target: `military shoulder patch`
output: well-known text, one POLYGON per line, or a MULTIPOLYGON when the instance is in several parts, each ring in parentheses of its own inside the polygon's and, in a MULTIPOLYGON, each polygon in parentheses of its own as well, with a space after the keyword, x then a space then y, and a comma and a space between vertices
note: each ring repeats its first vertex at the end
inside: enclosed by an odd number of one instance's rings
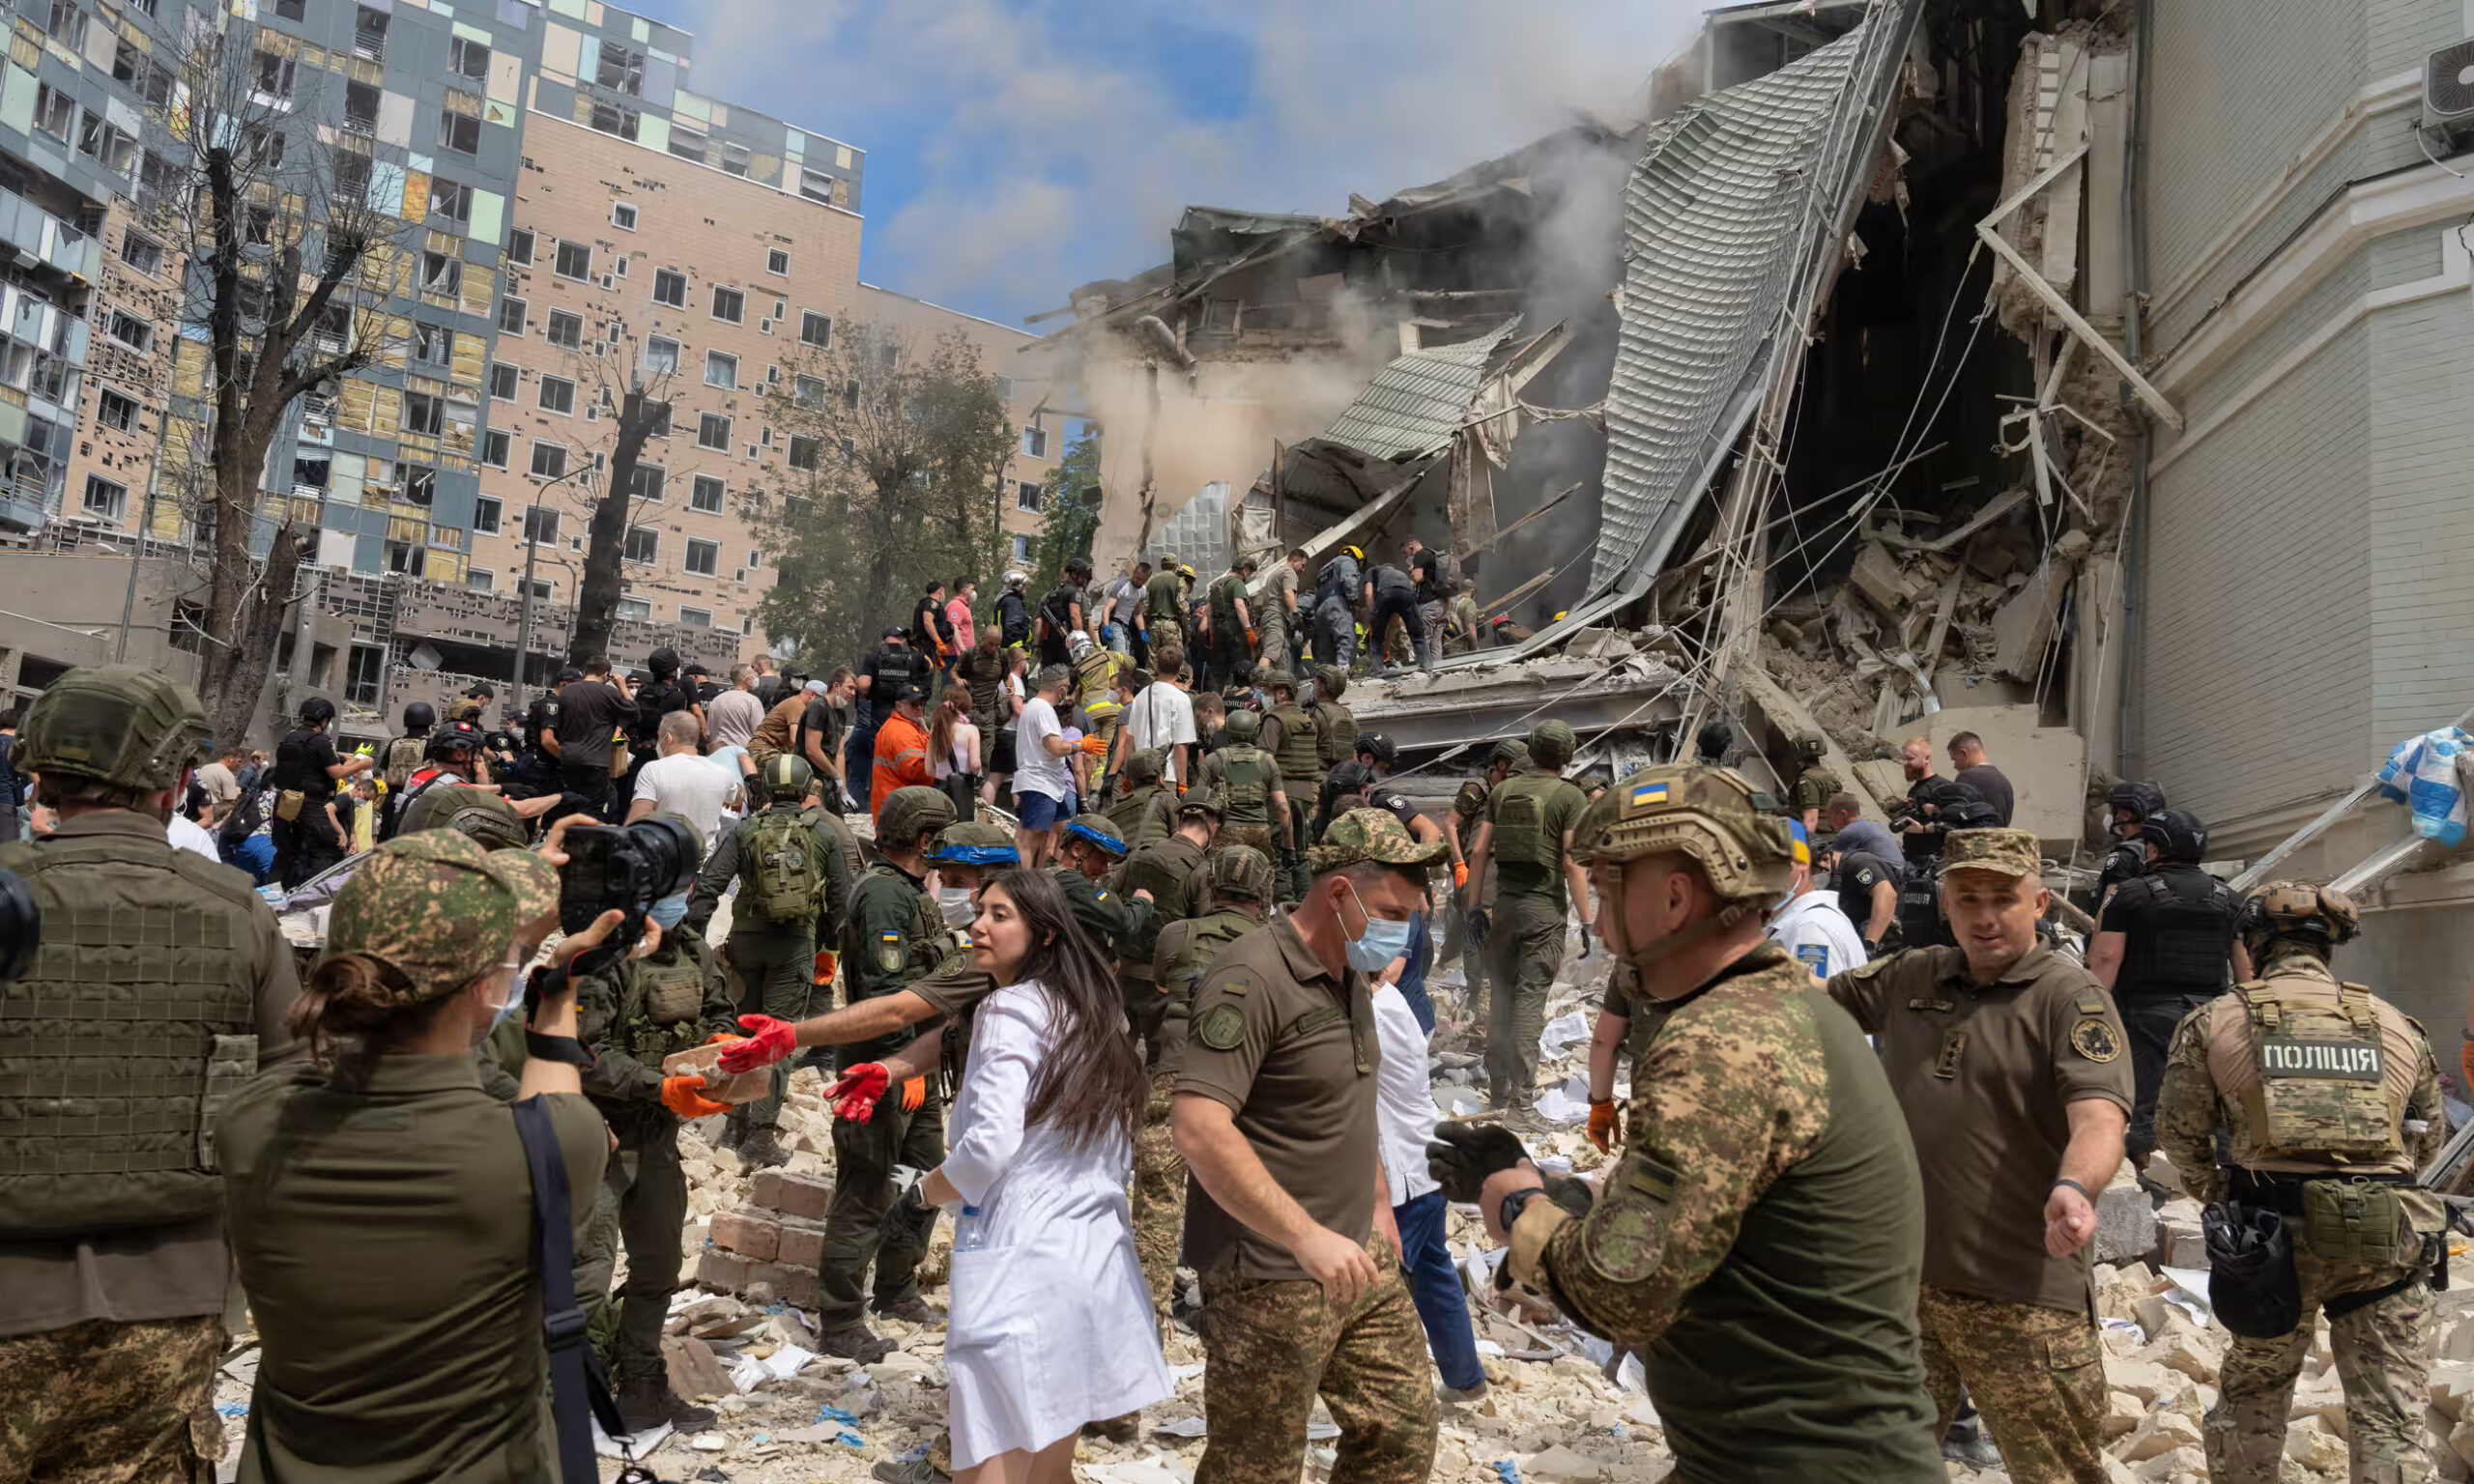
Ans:
POLYGON ((1869 979, 1876 976, 1903 956, 1899 955, 1889 955, 1880 957, 1870 958, 1864 963, 1854 966, 1848 972, 1854 977, 1859 979, 1869 979))
POLYGON ((1196 1039, 1213 1050, 1229 1051, 1242 1044, 1245 1034, 1245 1016, 1237 1006, 1223 1002, 1215 1006, 1202 1016, 1195 1029, 1196 1039))
POLYGON ((1826 979, 1829 976, 1829 952, 1827 944, 1814 943, 1799 945, 1795 950, 1795 956, 1805 964, 1816 974, 1826 979))
POLYGON ((2091 1015, 2078 1020, 2069 1034, 2069 1042, 2074 1050, 2089 1061, 2101 1064, 2113 1062, 2122 1053, 2122 1041, 2111 1023, 2100 1017, 2091 1015))
POLYGON ((901 934, 897 932, 884 932, 879 934, 876 956, 878 965, 885 972, 896 972, 902 967, 905 957, 901 934))

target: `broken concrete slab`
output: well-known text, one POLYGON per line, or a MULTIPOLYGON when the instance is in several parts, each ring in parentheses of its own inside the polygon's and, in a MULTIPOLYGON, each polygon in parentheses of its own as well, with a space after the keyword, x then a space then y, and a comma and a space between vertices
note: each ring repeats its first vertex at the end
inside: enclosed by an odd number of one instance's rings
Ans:
POLYGON ((1917 596, 1916 589, 1886 547, 1878 541, 1867 541, 1858 552, 1850 573, 1849 582, 1880 614, 1894 620, 1902 619, 1917 596))
POLYGON ((1586 738, 1592 731, 1617 727, 1646 730, 1677 720, 1687 697, 1687 682, 1676 671, 1646 656, 1634 655, 1619 663, 1564 656, 1512 662, 1508 655, 1505 663, 1404 675, 1395 680, 1357 680, 1345 696, 1362 731, 1381 730, 1403 750, 1430 749, 1525 735, 1539 720, 1563 720, 1586 738))

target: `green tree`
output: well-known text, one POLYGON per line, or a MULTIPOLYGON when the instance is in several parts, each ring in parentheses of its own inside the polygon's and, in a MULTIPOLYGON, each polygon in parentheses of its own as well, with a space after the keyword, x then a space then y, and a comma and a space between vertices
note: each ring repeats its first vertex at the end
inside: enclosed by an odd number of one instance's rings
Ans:
POLYGON ((957 329, 925 343, 894 327, 847 321, 835 328, 833 344, 791 367, 789 396, 776 425, 788 434, 788 482, 762 499, 754 521, 776 556, 776 583, 758 612, 769 638, 792 641, 813 666, 863 651, 882 626, 905 623, 927 582, 990 577, 1000 571, 1004 549, 999 501, 1016 437, 1012 419, 975 344, 957 329))
POLYGON ((1033 544, 1034 568, 1031 574, 1030 596, 1034 602, 1062 579, 1064 563, 1070 556, 1090 555, 1100 517, 1101 444, 1098 424, 1085 423, 1046 484, 1043 496, 1043 523, 1040 535, 1033 544))

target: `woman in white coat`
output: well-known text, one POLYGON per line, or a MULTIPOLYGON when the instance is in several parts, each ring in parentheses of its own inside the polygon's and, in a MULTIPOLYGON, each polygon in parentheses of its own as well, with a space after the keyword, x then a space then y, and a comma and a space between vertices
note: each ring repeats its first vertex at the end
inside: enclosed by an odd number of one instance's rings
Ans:
POLYGON ((983 887, 971 935, 973 963, 1004 986, 978 1006, 965 1074, 954 1104, 950 1152, 912 1198, 957 1211, 945 1358, 949 1374, 949 1425, 957 1484, 1065 1484, 1081 1424, 1136 1412, 1173 1391, 1134 1243, 1125 1189, 1147 1088, 1109 961, 1072 918, 1060 887, 1043 872, 1014 868, 983 887))

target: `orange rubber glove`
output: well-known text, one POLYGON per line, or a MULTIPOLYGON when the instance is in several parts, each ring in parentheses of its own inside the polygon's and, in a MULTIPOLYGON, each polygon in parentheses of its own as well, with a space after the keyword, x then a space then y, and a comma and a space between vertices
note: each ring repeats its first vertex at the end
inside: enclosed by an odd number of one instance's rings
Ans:
POLYGON ((923 1105, 926 1094, 926 1077, 922 1075, 907 1079, 902 1084, 901 1106, 905 1112, 915 1111, 923 1105))
POLYGON ((1453 868, 1453 874, 1455 890, 1465 889, 1469 878, 1469 870, 1465 863, 1455 863, 1453 868))
POLYGON ((838 970, 838 956, 834 950, 818 950, 813 962, 813 985, 823 987, 833 984, 838 970))
POLYGON ((707 1037, 705 1043, 706 1045, 735 1042, 747 1039, 735 1033, 732 1032, 717 1032, 707 1037))
POLYGON ((703 1097, 700 1090, 706 1084, 703 1076, 675 1076, 662 1079, 660 1100, 666 1108, 685 1120, 729 1111, 729 1105, 703 1097))
POLYGON ((880 1063, 870 1062, 853 1066, 823 1090, 823 1096, 833 1102, 836 1116, 852 1122, 865 1123, 871 1120, 876 1103, 887 1089, 890 1080, 889 1070, 880 1063))
POLYGON ((1602 1153, 1612 1153, 1614 1144, 1620 1139, 1620 1121, 1618 1111, 1611 1098, 1604 1099, 1592 1099, 1589 1104, 1588 1138, 1602 1153))
POLYGON ((1105 757, 1108 751, 1108 739, 1097 736, 1086 736, 1078 743, 1079 750, 1087 756, 1105 757))
POLYGON ((1253 628, 1249 628, 1244 631, 1248 650, 1253 650, 1259 647, 1256 632, 1253 628))

